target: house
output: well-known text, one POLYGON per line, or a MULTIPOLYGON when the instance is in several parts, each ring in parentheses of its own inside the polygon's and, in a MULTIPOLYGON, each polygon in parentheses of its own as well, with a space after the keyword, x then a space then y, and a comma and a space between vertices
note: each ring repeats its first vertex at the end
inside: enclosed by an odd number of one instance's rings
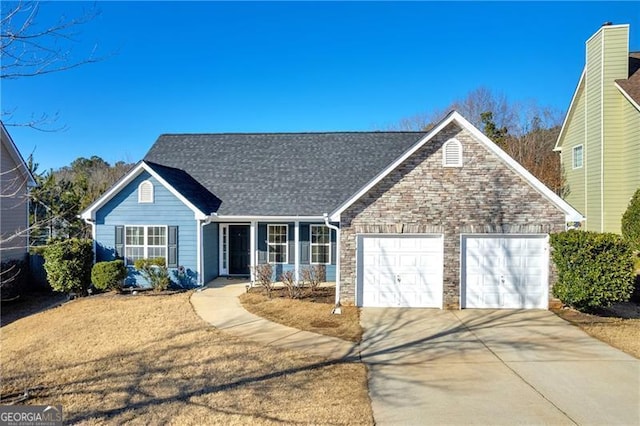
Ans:
POLYGON ((92 226, 98 260, 110 260, 122 255, 129 266, 139 257, 166 256, 170 267, 182 266, 196 284, 204 284, 219 276, 251 276, 253 266, 270 262, 278 274, 289 269, 297 274, 310 264, 325 264, 328 281, 336 281, 336 303, 364 306, 528 308, 548 308, 551 286, 548 233, 565 230, 566 223, 584 219, 579 213, 519 165, 455 110, 428 132, 370 132, 254 134, 177 134, 160 136, 141 162, 126 176, 81 214, 92 226))
POLYGON ((36 186, 34 178, 6 128, 4 124, 0 122, 0 253, 0 264, 12 260, 26 260, 28 254, 29 240, 29 188, 36 186))
POLYGON ((640 186, 640 52, 629 52, 629 25, 616 25, 606 24, 586 41, 586 62, 558 138, 555 150, 560 152, 566 181, 566 200, 586 217, 584 230, 621 233, 621 219, 633 194, 640 186))

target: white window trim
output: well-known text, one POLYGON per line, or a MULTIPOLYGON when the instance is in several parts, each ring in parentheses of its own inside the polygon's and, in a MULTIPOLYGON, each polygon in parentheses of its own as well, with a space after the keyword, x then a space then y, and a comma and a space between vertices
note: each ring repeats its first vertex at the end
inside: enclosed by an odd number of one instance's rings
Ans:
POLYGON ((289 250, 288 224, 279 224, 267 224, 267 263, 272 264, 288 264, 289 250), (286 241, 283 243, 269 243, 270 229, 275 226, 285 226, 285 235, 286 241), (280 245, 285 245, 285 258, 283 262, 270 262, 270 250, 272 246, 277 246, 280 245))
POLYGON ((580 144, 573 147, 571 153, 572 151, 572 156, 571 161, 572 165, 572 169, 579 169, 583 168, 584 164, 584 148, 583 144, 580 144), (581 154, 581 164, 578 166, 576 166, 576 151, 579 147, 580 148, 581 154))
POLYGON ((443 163, 443 167, 462 167, 463 161, 463 148, 461 143, 456 139, 450 139, 443 144, 442 151, 443 163), (448 162, 447 149, 448 145, 456 145, 457 150, 458 154, 458 161, 454 163, 448 162))
POLYGON ((154 203, 155 189, 153 183, 149 180, 145 180, 138 185, 138 203, 154 203), (150 200, 147 200, 143 199, 142 194, 142 187, 146 185, 150 185, 150 200))
POLYGON ((321 224, 311 224, 310 226, 309 241, 310 245, 309 254, 309 261, 311 265, 331 265, 331 259, 332 255, 331 250, 332 241, 331 236, 331 229, 326 226, 327 225, 321 224), (321 262, 313 262, 313 246, 328 246, 328 262, 325 263, 321 262), (312 235, 314 227, 319 228, 324 228, 328 229, 329 233, 329 243, 313 243, 312 235))
POLYGON ((123 241, 125 265, 128 266, 134 266, 134 264, 127 261, 127 247, 143 247, 143 258, 145 259, 149 258, 148 253, 149 247, 165 247, 165 262, 167 261, 168 251, 168 242, 169 238, 168 233, 168 225, 135 225, 131 224, 129 225, 124 225, 124 230, 123 241), (157 227, 164 228, 165 236, 165 242, 164 246, 157 245, 149 246, 148 241, 148 227, 157 227), (127 228, 131 228, 133 227, 143 227, 143 237, 144 245, 127 245, 127 228))

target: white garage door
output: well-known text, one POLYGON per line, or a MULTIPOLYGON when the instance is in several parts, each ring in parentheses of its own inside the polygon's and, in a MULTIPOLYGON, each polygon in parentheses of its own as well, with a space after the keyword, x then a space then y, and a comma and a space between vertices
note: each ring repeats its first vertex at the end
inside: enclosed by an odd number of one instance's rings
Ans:
POLYGON ((548 305, 548 252, 546 235, 516 236, 500 235, 462 236, 462 308, 507 308, 511 309, 532 308, 546 309, 548 305))
POLYGON ((394 236, 360 236, 358 247, 358 284, 357 301, 359 306, 374 307, 442 307, 443 271, 443 250, 442 235, 418 236, 394 236))

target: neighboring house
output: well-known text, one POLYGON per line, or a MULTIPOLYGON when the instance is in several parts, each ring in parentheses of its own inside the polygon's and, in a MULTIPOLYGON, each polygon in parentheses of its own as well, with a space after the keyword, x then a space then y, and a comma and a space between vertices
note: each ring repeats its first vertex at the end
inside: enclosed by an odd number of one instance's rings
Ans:
POLYGON ((582 216, 512 159, 458 113, 452 112, 429 132, 379 132, 268 134, 183 134, 161 135, 142 161, 118 183, 81 214, 92 225, 98 260, 110 260, 122 255, 129 266, 138 257, 167 256, 171 268, 182 266, 199 285, 221 276, 250 276, 254 265, 270 262, 278 273, 287 270, 297 272, 311 264, 326 264, 328 280, 337 282, 336 302, 361 306, 528 308, 547 308, 550 293, 548 233, 565 230, 567 222, 583 220, 582 216))
POLYGON ((35 186, 35 180, 3 123, 0 123, 0 137, 1 141, 0 154, 0 262, 11 260, 25 260, 28 254, 29 240, 29 188, 35 186))
POLYGON ((554 149, 560 153, 566 180, 566 200, 586 217, 584 229, 593 231, 621 233, 621 218, 633 194, 640 186, 640 52, 629 53, 629 25, 605 25, 586 41, 586 63, 554 149))

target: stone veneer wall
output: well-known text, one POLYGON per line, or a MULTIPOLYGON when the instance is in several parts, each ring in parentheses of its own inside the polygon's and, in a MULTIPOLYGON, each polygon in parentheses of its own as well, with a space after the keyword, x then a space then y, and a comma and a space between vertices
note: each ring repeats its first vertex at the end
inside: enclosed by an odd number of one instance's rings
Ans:
MULTIPOLYGON (((343 304, 355 304, 356 274, 356 235, 370 233, 435 233, 444 234, 444 277, 443 305, 445 309, 458 309, 460 298, 460 233, 547 233, 565 230, 565 214, 555 206, 467 131, 452 123, 422 147, 345 211, 341 214, 341 299, 343 304), (463 167, 443 167, 442 144, 454 137, 463 145, 463 167)), ((550 288, 553 282, 554 273, 550 272, 550 288)))

